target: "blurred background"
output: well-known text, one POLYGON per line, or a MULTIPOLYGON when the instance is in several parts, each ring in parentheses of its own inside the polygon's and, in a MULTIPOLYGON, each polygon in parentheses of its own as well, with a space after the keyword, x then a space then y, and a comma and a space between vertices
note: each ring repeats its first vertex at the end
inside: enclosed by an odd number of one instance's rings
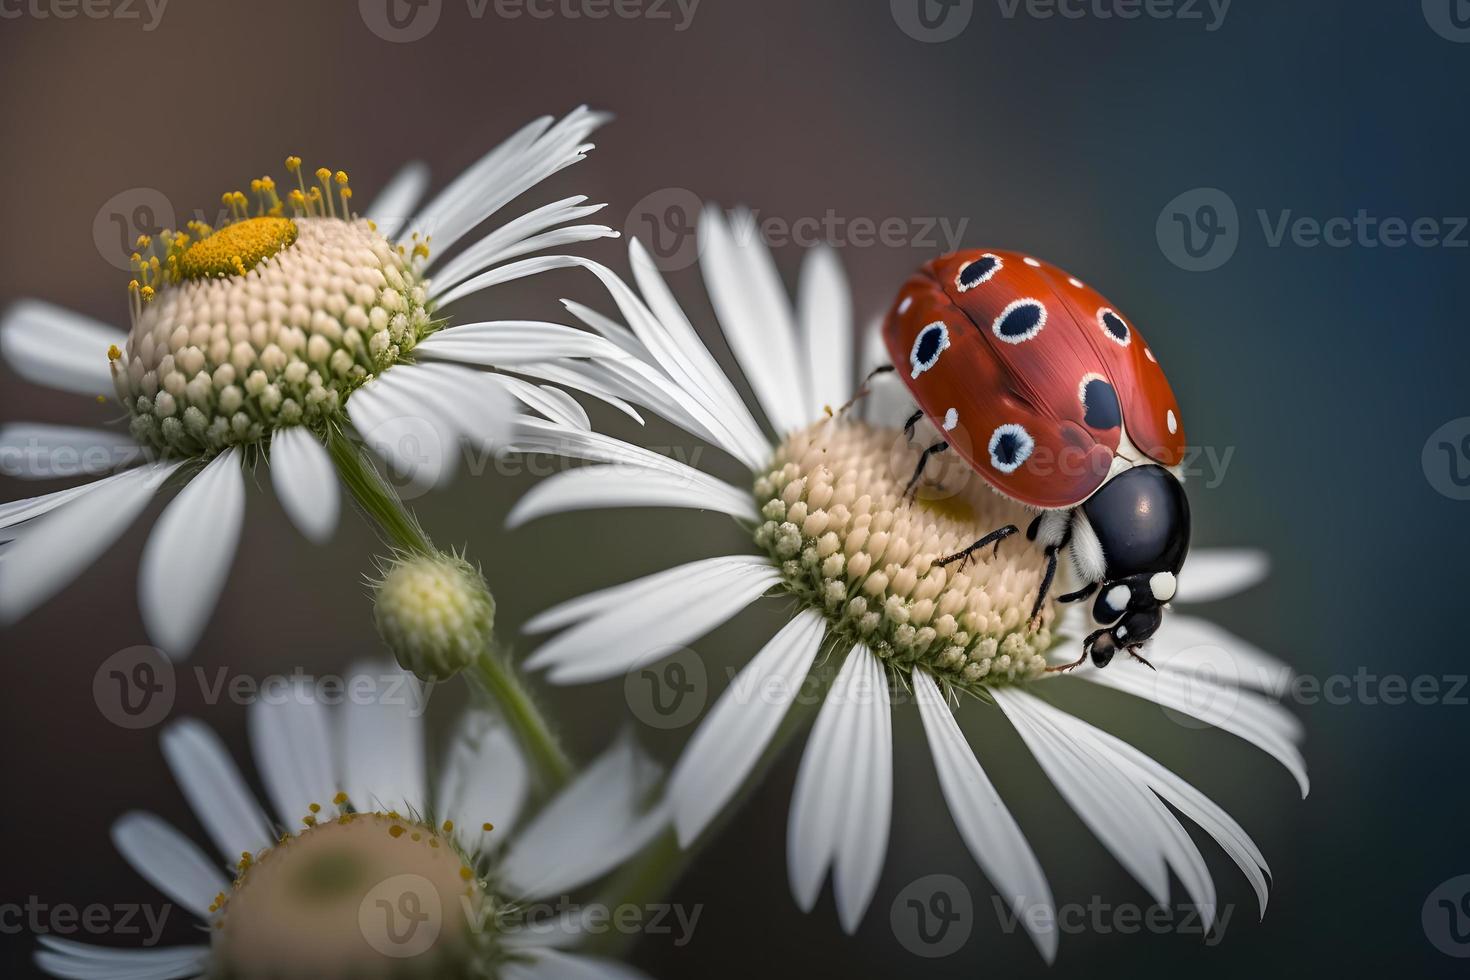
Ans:
MULTIPOLYGON (((1313 793, 1303 802, 1285 770, 1230 735, 1181 725, 1154 706, 1084 684, 1057 694, 1068 707, 1138 744, 1223 804, 1264 849, 1275 881, 1264 922, 1245 879, 1203 834, 1228 921, 1209 942, 1179 923, 1154 935, 1089 924, 1063 937, 1056 966, 1046 969, 1022 931, 1007 928, 947 815, 913 706, 897 711, 894 827, 881 887, 857 936, 840 932, 829 892, 810 916, 796 910, 787 888, 784 833, 800 738, 669 898, 701 912, 693 937, 646 935, 634 962, 658 976, 842 975, 1231 977, 1341 968, 1422 976, 1463 974, 1470 932, 1470 853, 1462 751, 1470 715, 1462 634, 1470 485, 1467 126, 1459 101, 1470 78, 1470 10, 1462 0, 1391 4, 957 0, 654 0, 611 7, 586 0, 391 0, 374 0, 130 3, 0 0, 0 304, 31 295, 125 326, 126 242, 170 211, 181 222, 293 153, 349 171, 361 202, 411 157, 430 162, 438 186, 531 117, 589 103, 617 113, 592 154, 512 212, 577 192, 608 203, 606 223, 657 241, 674 289, 726 365, 696 268, 681 258, 696 198, 752 207, 788 236, 776 259, 791 282, 804 244, 825 239, 838 248, 866 324, 915 265, 956 245, 1009 247, 1047 257, 1102 290, 1142 326, 1178 393, 1201 470, 1191 486, 1198 545, 1264 547, 1275 563, 1267 583, 1200 612, 1296 665, 1311 682, 1290 697, 1307 726, 1313 793), (973 906, 959 949, 927 959, 900 923, 905 888, 942 873, 973 906)), ((0 740, 7 804, 0 811, 0 907, 164 902, 111 848, 108 825, 124 809, 150 808, 203 839, 158 754, 158 729, 114 726, 93 697, 93 677, 108 656, 145 641, 135 599, 138 555, 159 502, 79 582, 1 635, 0 740)), ((367 524, 348 513, 329 548, 306 544, 257 477, 237 564, 203 643, 178 673, 171 717, 202 716, 246 759, 244 705, 207 695, 219 679, 336 670, 379 649, 362 580, 380 546, 367 524)), ((554 602, 681 561, 750 547, 730 521, 696 514, 571 515, 504 532, 505 511, 535 481, 534 466, 500 464, 415 505, 438 543, 468 546, 496 590, 505 637, 554 602)), ((1042 860, 1059 904, 1145 907, 1149 899, 1071 813, 997 712, 976 705, 961 721, 1042 860)), ((584 760, 628 724, 659 757, 672 761, 698 719, 658 728, 613 683, 538 691, 584 760)), ((566 271, 480 295, 458 315, 559 319, 561 296, 611 308, 589 277, 566 271)), ((771 600, 694 645, 709 675, 695 708, 707 705, 782 618, 771 600)), ((35 387, 0 367, 0 419, 100 424, 117 410, 35 387)), ((31 926, 0 915, 0 973, 30 976, 31 926)), ((0 478, 0 500, 65 487, 0 478)), ((623 244, 605 240, 587 251, 623 269, 623 244)), ((182 911, 170 919, 166 940, 191 939, 182 911)), ((670 429, 651 442, 691 450, 690 439, 670 429)), ((594 421, 626 436, 627 424, 602 412, 594 421)), ((461 686, 436 694, 451 709, 461 686)))

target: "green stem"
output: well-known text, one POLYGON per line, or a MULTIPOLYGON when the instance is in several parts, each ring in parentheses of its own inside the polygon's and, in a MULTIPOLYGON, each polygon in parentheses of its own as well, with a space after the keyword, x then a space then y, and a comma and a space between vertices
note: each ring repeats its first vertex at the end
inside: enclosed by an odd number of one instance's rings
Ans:
POLYGON ((339 430, 333 429, 329 435, 327 446, 340 478, 359 506, 395 547, 412 554, 435 555, 437 551, 417 520, 405 507, 395 491, 383 478, 376 468, 364 458, 356 446, 339 430))
POLYGON ((507 661, 487 647, 478 657, 474 666, 474 674, 489 695, 500 707, 503 715, 525 749, 532 757, 550 792, 568 783, 575 769, 558 739, 507 661))
MULTIPOLYGON (((812 689, 804 688, 737 792, 699 836, 682 849, 672 828, 659 835, 612 880, 604 893, 607 897, 603 904, 610 909, 625 906, 645 907, 662 901, 706 845, 718 837, 725 827, 744 806, 751 794, 800 731, 806 729, 820 707, 842 661, 843 657, 831 657, 814 668, 808 676, 812 689)), ((614 929, 589 941, 585 950, 596 955, 621 957, 637 937, 614 929)))
MULTIPOLYGON (((473 675, 495 703, 538 769, 548 790, 554 790, 565 784, 573 773, 573 766, 545 718, 516 676, 513 667, 488 643, 476 659, 473 675)), ((360 508, 380 530, 391 545, 409 555, 436 556, 439 552, 414 516, 404 505, 397 493, 352 441, 339 430, 333 430, 326 442, 338 474, 360 508)))

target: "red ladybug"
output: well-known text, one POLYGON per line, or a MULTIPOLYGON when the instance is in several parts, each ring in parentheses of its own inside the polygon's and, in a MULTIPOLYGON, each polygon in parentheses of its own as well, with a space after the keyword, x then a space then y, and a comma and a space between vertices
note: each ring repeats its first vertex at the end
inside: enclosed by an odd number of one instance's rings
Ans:
MULTIPOLYGON (((944 439, 926 448, 908 486, 912 493, 931 457, 953 449, 999 493, 1040 512, 1026 534, 1044 547, 1048 565, 1033 609, 1033 624, 1054 578, 1059 553, 1067 550, 1083 588, 1058 598, 1067 603, 1097 594, 1092 615, 1100 627, 1084 640, 1082 656, 1063 671, 1090 658, 1101 668, 1121 649, 1147 664, 1137 652, 1156 631, 1189 547, 1189 504, 1177 473, 1186 449, 1178 406, 1166 377, 1134 324, 1107 299, 1061 269, 1013 251, 976 250, 955 253, 929 262, 905 283, 884 322, 883 337, 894 367, 919 406, 906 430, 926 416, 944 439)), ((977 549, 1018 532, 1013 525, 992 532, 942 563, 961 561, 977 549)))

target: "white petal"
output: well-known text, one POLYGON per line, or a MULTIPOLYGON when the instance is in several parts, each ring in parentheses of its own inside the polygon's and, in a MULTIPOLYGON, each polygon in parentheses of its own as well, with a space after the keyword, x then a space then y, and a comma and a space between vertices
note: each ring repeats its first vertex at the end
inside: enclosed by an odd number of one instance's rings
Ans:
POLYGON ((549 119, 539 119, 493 150, 453 182, 413 223, 415 228, 432 236, 436 256, 446 254, 460 238, 507 203, 558 171, 585 158, 585 137, 611 117, 580 107, 548 129, 549 119))
POLYGON ((323 544, 330 538, 336 527, 340 513, 340 492, 335 469, 326 450, 305 427, 288 427, 276 431, 271 440, 270 451, 270 471, 274 488, 292 522, 312 543, 323 544))
POLYGON ((485 713, 473 712, 465 715, 447 755, 436 799, 439 810, 456 823, 455 835, 461 847, 473 853, 499 847, 501 843, 512 838, 529 792, 530 770, 518 742, 504 725, 485 713), (482 831, 485 823, 493 825, 493 831, 482 831))
POLYGON ((551 421, 567 427, 589 431, 592 423, 584 410, 569 394, 549 386, 539 386, 508 375, 495 375, 495 380, 526 406, 539 413, 551 421))
POLYGON ((707 207, 698 226, 702 272, 725 337, 773 426, 780 434, 795 431, 816 420, 816 411, 810 403, 810 383, 797 349, 795 316, 772 259, 749 212, 738 211, 729 226, 717 207, 707 207))
POLYGON ((55 479, 102 475, 138 463, 143 457, 143 448, 127 434, 90 428, 36 423, 12 423, 0 427, 0 474, 25 479, 55 479))
POLYGON ((558 360, 519 365, 510 369, 517 374, 535 378, 588 394, 605 402, 631 418, 640 425, 646 424, 643 417, 634 407, 620 396, 626 394, 597 362, 563 358, 558 360))
POLYGON ((812 386, 810 406, 819 412, 827 405, 835 409, 846 401, 852 390, 854 334, 850 289, 840 259, 832 248, 821 244, 806 253, 800 280, 799 299, 801 334, 808 374, 812 386))
MULTIPOLYGON (((548 669, 548 679, 557 684, 581 683, 608 678, 664 657, 724 623, 781 581, 777 571, 765 557, 744 556, 702 560, 615 588, 617 604, 598 609, 581 622, 542 645, 524 664, 528 670, 548 669)), ((563 610, 553 609, 544 614, 541 623, 557 621, 563 610)), ((578 609, 596 597, 582 597, 578 609)))
POLYGON ((203 723, 187 718, 169 726, 162 735, 162 750, 172 773, 197 817, 222 855, 231 863, 275 843, 269 822, 219 737, 203 723))
POLYGON ((381 191, 366 210, 363 215, 376 224, 378 233, 390 240, 394 239, 402 228, 407 224, 429 183, 429 169, 423 162, 413 161, 401 168, 381 191))
POLYGON ((605 237, 616 237, 616 232, 606 226, 588 225, 560 227, 603 210, 604 205, 585 205, 586 196, 577 196, 540 207, 497 228, 458 254, 443 267, 435 270, 432 280, 434 290, 447 290, 475 274, 498 263, 545 248, 605 237))
POLYGON ((604 465, 583 467, 558 473, 538 483, 518 500, 505 521, 508 527, 515 528, 547 515, 580 510, 627 507, 689 508, 723 513, 742 521, 757 522, 758 515, 749 492, 698 473, 679 475, 660 470, 604 465))
POLYGON ((1206 620, 1172 611, 1165 617, 1163 625, 1152 641, 1150 659, 1159 669, 1175 673, 1187 673, 1226 684, 1242 685, 1263 692, 1278 700, 1286 696, 1296 675, 1292 666, 1206 620))
POLYGON ((251 703, 247 715, 249 735, 257 770, 271 800, 281 825, 292 831, 299 829, 313 802, 325 807, 337 793, 341 783, 333 758, 333 736, 327 712, 308 678, 292 678, 280 684, 272 684, 273 696, 259 698, 251 703))
POLYGON ((1143 793, 1108 767, 1098 765, 1071 741, 1056 735, 1044 722, 1036 706, 1038 700, 1025 692, 999 687, 991 693, 1057 789, 1081 819, 1132 876, 1140 882, 1158 905, 1169 904, 1168 870, 1165 858, 1156 841, 1157 815, 1143 793))
POLYGON ((356 664, 346 673, 348 695, 337 714, 339 727, 338 755, 342 788, 355 808, 361 811, 425 812, 428 804, 422 714, 428 700, 418 679, 395 666, 380 662, 356 664))
POLYGON ((564 357, 580 358, 587 357, 621 359, 629 356, 625 351, 595 333, 554 323, 521 320, 480 322, 454 326, 431 335, 415 347, 415 355, 489 367, 510 367, 564 357))
POLYGON ((1208 832, 1222 847, 1247 876, 1258 897, 1261 914, 1265 912, 1269 886, 1266 875, 1270 870, 1258 847, 1232 817, 1222 808, 1181 778, 1135 747, 1074 717, 1058 712, 1058 720, 1088 738, 1094 739, 1118 764, 1128 767, 1157 794, 1208 832))
POLYGON ((113 394, 115 390, 107 354, 110 346, 126 347, 127 337, 124 332, 79 314, 41 301, 25 300, 13 304, 0 320, 0 355, 23 377, 32 382, 74 393, 93 396, 113 394))
POLYGON ((647 975, 629 966, 615 961, 559 951, 542 947, 530 951, 524 946, 517 947, 526 952, 527 960, 516 960, 508 963, 499 971, 504 980, 650 980, 647 975))
POLYGON ((892 801, 892 756, 891 723, 887 682, 883 667, 866 647, 860 644, 851 650, 822 706, 800 764, 788 824, 788 866, 791 886, 799 906, 807 912, 813 907, 827 869, 831 867, 839 921, 848 934, 856 931, 877 887, 887 847, 892 801))
POLYGON ((667 822, 667 812, 661 805, 645 809, 645 802, 659 775, 658 767, 642 753, 632 738, 625 734, 554 799, 512 840, 499 870, 517 896, 528 898, 559 895, 603 875, 646 844, 667 822))
POLYGON ((210 917, 209 907, 217 895, 230 889, 230 883, 197 846, 161 818, 151 813, 133 811, 122 816, 112 826, 112 838, 115 846, 137 873, 171 898, 203 920, 210 917))
POLYGON ((168 506, 150 535, 142 555, 139 582, 140 605, 147 632, 171 657, 181 658, 190 653, 202 633, 227 580, 240 535, 245 499, 240 449, 234 448, 218 456, 193 478, 168 506))
POLYGON ((1198 549, 1191 551, 1179 575, 1175 601, 1182 603, 1208 602, 1241 592, 1262 581, 1269 572, 1269 556, 1264 552, 1253 549, 1198 549))
POLYGON ((105 478, 63 490, 0 504, 0 530, 11 528, 37 518, 98 488, 107 485, 109 481, 120 479, 127 474, 116 474, 105 478))
POLYGON ((912 671, 915 694, 943 793, 957 828, 971 853, 998 891, 1007 908, 1018 916, 1048 964, 1054 962, 1059 941, 1053 896, 1035 854, 968 744, 940 690, 926 670, 912 671))
POLYGON ((459 445, 459 432, 436 411, 432 411, 400 382, 394 380, 400 373, 415 365, 399 365, 369 381, 351 395, 348 401, 348 415, 364 444, 388 464, 387 479, 412 496, 447 483, 454 474, 459 445))
POLYGON ((0 622, 13 623, 68 584, 114 544, 152 498, 162 483, 179 464, 173 463, 152 463, 96 482, 81 493, 63 491, 65 506, 51 514, 36 506, 45 516, 14 529, 4 564, 0 564, 0 622))
POLYGON ((681 846, 689 847, 742 785, 768 744, 797 694, 822 644, 826 620, 812 610, 799 611, 740 672, 698 728, 673 770, 667 790, 681 846))
POLYGON ((1027 692, 1016 692, 1032 720, 1073 751, 1102 778, 1115 784, 1132 805, 1141 800, 1148 813, 1147 817, 1135 815, 1134 833, 1142 844, 1152 844, 1166 863, 1181 880, 1194 905, 1201 910, 1205 922, 1213 923, 1216 909, 1215 887, 1203 857, 1183 826, 1153 790, 1150 782, 1137 767, 1121 763, 1096 736, 1100 732, 1027 692))
POLYGON ((1268 701, 1251 691, 1227 685, 1217 685, 1199 676, 1183 676, 1163 671, 1129 671, 1081 669, 1074 676, 1086 681, 1121 690, 1239 736, 1277 759, 1295 777, 1303 798, 1309 793, 1310 785, 1305 762, 1294 742, 1300 734, 1300 724, 1280 705, 1268 701))
POLYGON ((42 935, 37 938, 43 948, 34 955, 38 967, 51 975, 72 980, 172 980, 195 976, 207 971, 211 950, 207 945, 146 949, 134 949, 96 946, 42 935))

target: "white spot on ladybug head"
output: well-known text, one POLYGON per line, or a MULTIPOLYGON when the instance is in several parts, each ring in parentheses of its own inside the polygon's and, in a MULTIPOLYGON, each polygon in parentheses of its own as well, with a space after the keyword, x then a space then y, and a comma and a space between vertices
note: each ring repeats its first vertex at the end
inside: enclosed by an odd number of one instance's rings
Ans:
POLYGON ((995 336, 1006 343, 1017 344, 1030 340, 1040 333, 1047 321, 1047 309, 1039 300, 1032 298, 1022 298, 1014 301, 1004 308, 994 321, 992 329, 995 336))
POLYGON ((992 279, 1003 267, 1003 262, 1000 257, 990 253, 985 253, 977 258, 963 264, 956 275, 956 288, 962 293, 974 288, 992 279))
POLYGON ((1117 639, 1122 640, 1126 638, 1128 632, 1126 626, 1120 624, 1115 631, 1115 635, 1117 639))
POLYGON ((913 304, 913 296, 905 296, 898 307, 896 312, 900 315, 906 314, 913 304))
POLYGON ((1171 408, 1166 415, 1166 424, 1170 434, 1176 434, 1178 430, 1178 421, 1176 415, 1171 408))
POLYGON ((916 378, 936 364, 941 354, 950 344, 947 326, 941 321, 935 321, 922 328, 916 337, 910 354, 911 378, 916 378))
POLYGON ((1075 277, 1068 277, 1069 284, 1076 288, 1084 288, 1084 284, 1075 277))
POLYGON ((1131 592, 1128 586, 1120 584, 1109 589, 1104 598, 1106 604, 1120 615, 1127 609, 1131 599, 1131 592))
POLYGON ((1161 603, 1171 601, 1177 589, 1176 577, 1170 572, 1160 572, 1151 576, 1149 582, 1151 591, 1155 599, 1161 603))
POLYGON ((1041 264, 1038 260, 1028 256, 1023 259, 1025 264, 1032 267, 1039 268, 1041 264))
POLYGON ((1097 313, 1097 321, 1105 336, 1121 346, 1126 347, 1131 341, 1131 330, 1128 325, 1114 310, 1105 307, 1099 309, 1097 313))
POLYGON ((955 429, 958 424, 958 413, 956 408, 952 407, 946 411, 942 427, 944 431, 951 431, 955 429))
POLYGON ((991 464, 999 471, 1008 474, 1019 468, 1031 456, 1035 445, 1034 440, 1024 427, 1018 424, 1008 423, 997 427, 992 434, 988 446, 991 464))

